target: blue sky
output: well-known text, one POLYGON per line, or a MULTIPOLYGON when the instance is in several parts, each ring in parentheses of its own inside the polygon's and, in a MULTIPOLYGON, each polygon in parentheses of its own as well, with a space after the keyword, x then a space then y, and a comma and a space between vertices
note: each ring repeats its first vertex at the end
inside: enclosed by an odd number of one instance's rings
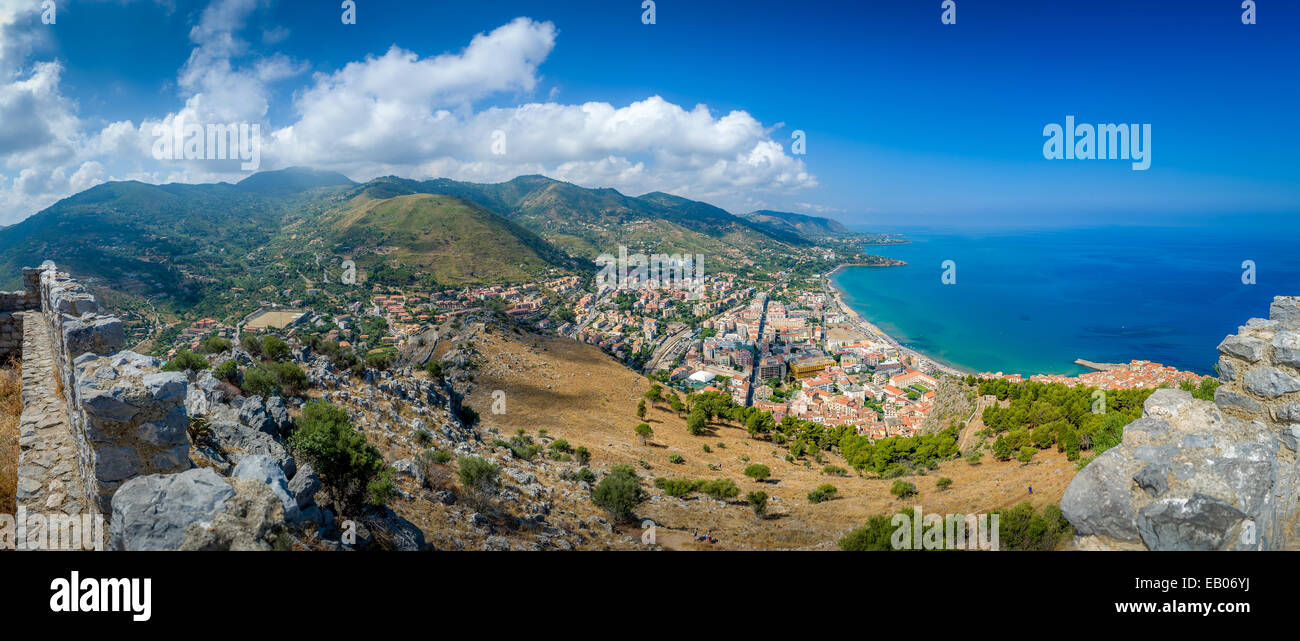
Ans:
POLYGON ((825 214, 852 224, 933 225, 1149 224, 1261 215, 1283 218, 1300 212, 1299 109, 1300 3, 1259 0, 1257 25, 1242 25, 1240 2, 1071 2, 956 0, 957 24, 943 25, 939 1, 789 2, 659 1, 655 25, 642 24, 641 0, 446 3, 357 0, 357 24, 343 25, 338 2, 71 0, 57 3, 56 24, 41 24, 39 1, 0 0, 0 128, 0 194, 0 224, 11 223, 64 196, 104 180, 188 181, 239 180, 236 162, 159 160, 149 155, 154 126, 183 116, 187 122, 258 123, 262 133, 261 169, 301 164, 341 170, 358 180, 385 174, 492 181, 532 172, 636 194, 658 189, 713 202, 737 213, 763 208, 825 214), (1151 123, 1152 168, 1134 172, 1127 161, 1044 160, 1042 128, 1071 115, 1082 122, 1151 123), (792 154, 790 134, 806 131, 807 155, 792 154), (490 140, 495 131, 504 131, 507 153, 491 153, 490 140))

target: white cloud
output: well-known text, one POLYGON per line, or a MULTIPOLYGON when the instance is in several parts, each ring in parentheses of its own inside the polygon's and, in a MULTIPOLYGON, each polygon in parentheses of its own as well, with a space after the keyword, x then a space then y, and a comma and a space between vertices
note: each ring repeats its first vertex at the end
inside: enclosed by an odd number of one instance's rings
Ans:
MULTIPOLYGON (((264 4, 259 0, 214 0, 188 34, 194 48, 175 76, 181 102, 166 115, 143 114, 136 120, 92 125, 78 118, 76 106, 59 92, 60 62, 35 62, 24 72, 0 76, 0 120, 27 124, 0 132, 0 223, 12 223, 61 198, 105 180, 136 179, 150 182, 236 180, 245 176, 228 163, 153 160, 153 127, 181 118, 190 123, 259 123, 263 129, 262 169, 299 165, 341 170, 360 181, 384 174, 497 182, 530 173, 540 173, 586 186, 613 187, 630 194, 665 191, 714 203, 738 212, 761 206, 763 194, 784 194, 817 185, 802 160, 790 155, 770 134, 782 126, 766 127, 745 110, 716 115, 703 105, 682 107, 655 95, 623 106, 602 102, 560 104, 558 87, 550 87, 543 102, 531 97, 544 82, 539 69, 555 47, 558 31, 552 23, 520 18, 472 38, 463 50, 424 57, 400 46, 306 78, 293 94, 291 123, 270 123, 272 87, 303 75, 309 65, 280 54, 261 56, 240 34, 247 29, 261 43, 282 41, 289 33, 250 25, 250 14, 264 4), (493 153, 494 132, 504 132, 505 154, 493 153)), ((27 57, 33 39, 19 14, 5 12, 11 0, 0 0, 0 73, 14 56, 27 57)))

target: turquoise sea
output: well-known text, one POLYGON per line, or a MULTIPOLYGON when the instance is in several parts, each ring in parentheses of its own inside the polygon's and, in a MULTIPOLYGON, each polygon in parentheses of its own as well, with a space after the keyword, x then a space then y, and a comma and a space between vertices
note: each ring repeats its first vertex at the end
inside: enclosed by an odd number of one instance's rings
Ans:
POLYGON ((1252 229, 1239 226, 1115 227, 1021 231, 945 231, 917 228, 872 229, 902 234, 911 244, 870 248, 871 252, 908 261, 907 266, 883 268, 853 267, 838 271, 833 279, 853 309, 908 346, 948 364, 972 371, 1079 374, 1087 370, 1073 363, 1076 357, 1105 363, 1144 359, 1206 374, 1213 374, 1217 344, 1250 317, 1266 317, 1274 295, 1300 295, 1300 234, 1262 225, 1252 229), (956 284, 942 284, 943 262, 955 261, 956 284), (1255 264, 1255 284, 1242 284, 1247 259, 1255 264))

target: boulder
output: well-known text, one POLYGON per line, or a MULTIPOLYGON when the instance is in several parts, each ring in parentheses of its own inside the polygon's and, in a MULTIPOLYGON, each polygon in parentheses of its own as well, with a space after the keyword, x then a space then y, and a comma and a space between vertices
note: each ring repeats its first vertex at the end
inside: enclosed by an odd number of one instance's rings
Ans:
POLYGON ((285 520, 290 523, 296 523, 302 518, 297 500, 290 490, 288 481, 279 465, 267 455, 258 454, 244 457, 234 468, 231 474, 232 478, 240 478, 254 480, 265 484, 281 502, 283 506, 285 520))
POLYGON ((208 424, 212 431, 213 439, 231 463, 237 465, 245 455, 264 454, 276 461, 287 477, 292 477, 297 472, 297 465, 285 446, 269 434, 252 429, 239 423, 222 419, 214 419, 208 424))
POLYGON ((230 484, 210 469, 198 468, 176 474, 160 474, 138 477, 124 483, 113 496, 110 526, 110 548, 117 550, 178 550, 185 540, 185 532, 189 524, 210 521, 225 510, 225 501, 236 493, 230 484))
POLYGON ((315 496, 322 486, 320 479, 309 463, 301 466, 288 484, 288 489, 293 495, 298 506, 304 509, 315 504, 315 496))

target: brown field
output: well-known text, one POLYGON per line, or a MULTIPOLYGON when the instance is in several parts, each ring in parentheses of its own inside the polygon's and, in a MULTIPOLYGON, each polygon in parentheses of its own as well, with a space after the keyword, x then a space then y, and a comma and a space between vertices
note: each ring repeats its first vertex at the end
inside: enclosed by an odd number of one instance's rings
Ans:
MULTIPOLYGON (((476 387, 466 401, 480 414, 483 428, 495 427, 507 437, 520 428, 535 436, 539 429, 593 451, 592 469, 600 472, 619 462, 633 465, 656 500, 644 502, 635 513, 660 523, 657 541, 669 549, 835 549, 838 538, 876 514, 891 514, 902 508, 919 505, 927 513, 982 513, 1028 501, 1037 507, 1058 502, 1075 472, 1074 464, 1054 450, 1042 452, 1029 464, 996 461, 986 455, 983 463, 973 466, 961 460, 947 462, 927 475, 904 478, 915 484, 921 494, 903 503, 888 493, 893 480, 825 476, 820 465, 785 462, 785 451, 770 442, 752 439, 739 427, 724 423, 711 424, 712 434, 695 437, 686 433, 684 419, 671 412, 665 404, 650 408, 646 420, 655 431, 650 445, 643 445, 634 434, 637 402, 651 382, 608 358, 597 348, 565 339, 495 333, 474 337, 480 363, 474 374, 476 387), (697 493, 683 500, 664 496, 650 485, 656 475, 699 479, 730 478, 742 489, 739 497, 724 504, 697 493), (769 494, 769 515, 760 521, 742 500, 746 493, 761 489, 769 494), (773 478, 762 484, 743 476, 744 457, 771 467, 773 478), (809 504, 807 492, 825 482, 838 487, 839 498, 820 504, 809 504), (498 389, 506 391, 506 414, 493 415, 491 393, 498 389), (691 536, 692 530, 713 535, 718 543, 697 543, 691 536), (934 481, 945 476, 954 480, 950 490, 937 491, 934 481), (672 465, 667 457, 676 452, 686 461, 672 465)), ((824 463, 849 467, 837 454, 823 453, 824 463)))
POLYGON ((22 407, 22 392, 21 361, 14 362, 0 365, 0 514, 16 514, 16 488, 19 451, 19 424, 22 407))
POLYGON ((282 328, 291 324, 296 321, 306 313, 299 310, 274 310, 263 312, 249 319, 245 325, 245 329, 255 330, 268 328, 282 328))

